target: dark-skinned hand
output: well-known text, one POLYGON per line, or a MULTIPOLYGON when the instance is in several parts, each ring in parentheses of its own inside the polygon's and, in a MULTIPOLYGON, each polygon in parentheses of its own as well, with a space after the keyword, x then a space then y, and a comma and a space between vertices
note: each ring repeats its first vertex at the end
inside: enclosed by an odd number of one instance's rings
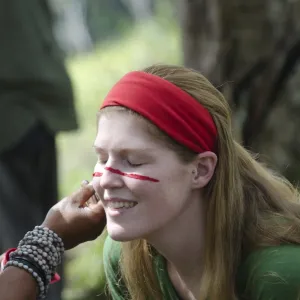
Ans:
POLYGON ((103 231, 106 225, 106 219, 104 209, 101 202, 97 200, 93 186, 86 183, 81 188, 80 190, 65 198, 52 207, 49 211, 42 225, 43 226, 47 227, 57 233, 63 240, 66 250, 70 249, 84 242, 96 239, 103 231))

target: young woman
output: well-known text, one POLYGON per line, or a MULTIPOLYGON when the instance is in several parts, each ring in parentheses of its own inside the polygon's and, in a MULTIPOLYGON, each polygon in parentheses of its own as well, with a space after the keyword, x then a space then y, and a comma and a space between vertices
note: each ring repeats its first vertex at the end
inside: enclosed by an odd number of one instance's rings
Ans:
POLYGON ((300 209, 298 191, 286 180, 275 174, 258 162, 239 144, 235 141, 232 133, 230 110, 224 97, 200 73, 181 67, 159 65, 147 68, 142 71, 128 73, 114 86, 105 98, 98 116, 98 131, 94 146, 99 158, 95 168, 93 185, 102 202, 106 213, 108 234, 104 254, 105 267, 109 289, 114 300, 128 299, 137 300, 153 299, 157 300, 196 299, 224 300, 241 299, 261 300, 278 299, 297 299, 300 295, 300 209))

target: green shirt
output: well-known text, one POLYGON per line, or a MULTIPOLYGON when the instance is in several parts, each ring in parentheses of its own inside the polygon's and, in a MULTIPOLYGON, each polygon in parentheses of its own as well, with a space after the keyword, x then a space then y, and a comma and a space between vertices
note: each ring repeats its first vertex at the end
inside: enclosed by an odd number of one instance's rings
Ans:
POLYGON ((63 130, 69 130, 77 128, 77 122, 75 114, 73 93, 71 83, 65 68, 61 51, 56 42, 53 35, 51 14, 47 4, 47 0, 0 0, 0 86, 0 152, 18 142, 23 135, 38 121, 42 121, 53 133, 63 130))
MULTIPOLYGON (((270 247, 255 251, 246 258, 239 268, 236 281, 236 287, 239 299, 244 300, 293 300, 300 299, 300 247, 292 245, 283 245, 285 246, 270 247)), ((107 237, 104 248, 104 266, 108 285, 113 300, 126 300, 126 289, 120 278, 119 266, 120 252, 120 243, 112 240, 111 238, 107 237)), ((157 277, 160 283, 164 296, 164 300, 180 300, 169 278, 165 261, 160 255, 154 260, 157 277)))

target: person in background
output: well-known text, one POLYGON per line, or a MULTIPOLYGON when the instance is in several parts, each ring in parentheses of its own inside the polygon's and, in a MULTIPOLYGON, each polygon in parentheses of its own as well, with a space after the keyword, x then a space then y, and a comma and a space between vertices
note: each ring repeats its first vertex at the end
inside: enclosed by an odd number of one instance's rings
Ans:
MULTIPOLYGON (((41 224, 47 212, 57 200, 58 196, 57 169, 57 159, 55 137, 58 132, 77 129, 77 123, 72 86, 64 65, 62 54, 54 38, 52 30, 52 20, 51 13, 46 0, 32 0, 28 1, 12 0, 0 0, 0 38, 1 42, 0 53, 0 253, 11 247, 15 247, 24 234, 36 224, 41 224)), ((54 289, 50 289, 49 299, 59 300, 62 287, 62 280, 54 289)))

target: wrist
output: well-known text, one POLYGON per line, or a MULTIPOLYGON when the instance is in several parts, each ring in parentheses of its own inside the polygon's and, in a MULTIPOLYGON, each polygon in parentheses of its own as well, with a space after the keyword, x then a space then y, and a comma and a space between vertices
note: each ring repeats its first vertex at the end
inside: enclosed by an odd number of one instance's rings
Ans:
POLYGON ((3 272, 5 266, 9 260, 9 257, 10 253, 15 252, 13 251, 17 250, 17 248, 12 248, 8 249, 3 255, 3 258, 0 265, 0 273, 3 272))
POLYGON ((2 283, 3 281, 7 284, 1 286, 1 295, 0 298, 4 297, 5 299, 38 299, 39 292, 39 288, 37 282, 33 276, 27 271, 14 266, 9 266, 4 270, 2 274, 0 274, 2 283), (20 298, 19 294, 23 296, 20 298))
POLYGON ((33 231, 27 233, 20 242, 17 248, 9 249, 4 255, 3 261, 1 263, 1 271, 10 267, 16 267, 22 269, 30 274, 37 282, 39 289, 39 297, 42 298, 47 294, 48 287, 50 283, 54 283, 60 279, 59 275, 55 273, 56 267, 61 263, 61 259, 64 251, 64 246, 60 237, 55 233, 47 228, 39 226, 36 226, 33 231))

